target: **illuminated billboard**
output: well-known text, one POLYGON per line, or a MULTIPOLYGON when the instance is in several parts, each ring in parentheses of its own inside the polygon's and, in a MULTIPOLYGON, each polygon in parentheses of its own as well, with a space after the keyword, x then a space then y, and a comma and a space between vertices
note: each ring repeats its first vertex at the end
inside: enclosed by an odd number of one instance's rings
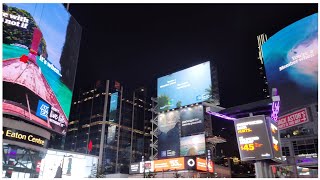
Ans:
POLYGON ((45 156, 42 160, 40 169, 39 178, 51 179, 56 178, 83 178, 94 177, 94 172, 97 172, 98 162, 98 156, 91 156, 87 155, 68 152, 64 151, 48 150, 45 156))
POLYGON ((157 83, 157 95, 158 101, 159 111, 162 111, 181 107, 187 105, 205 101, 210 99, 212 95, 212 85, 211 78, 210 61, 204 63, 182 70, 160 78, 158 78, 157 83))
POLYGON ((282 161, 282 151, 280 143, 280 139, 278 127, 277 123, 276 123, 271 120, 270 119, 269 125, 270 123, 270 132, 272 145, 273 155, 273 159, 277 161, 282 161))
POLYGON ((318 14, 316 13, 300 20, 286 27, 268 39, 262 46, 263 58, 265 66, 268 83, 271 93, 271 88, 277 88, 281 99, 280 115, 282 115, 293 109, 304 106, 311 103, 317 102, 318 98, 318 14))
POLYGON ((212 161, 209 161, 207 164, 207 160, 206 159, 198 158, 197 156, 196 161, 196 170, 202 171, 206 171, 212 173, 214 172, 214 165, 212 161), (206 165, 208 164, 208 166, 206 165))
POLYGON ((189 135, 203 133, 205 129, 204 128, 204 119, 203 106, 201 105, 197 105, 199 106, 195 106, 186 108, 179 110, 180 114, 181 126, 181 136, 187 136, 189 135))
POLYGON ((197 135, 189 136, 185 137, 181 137, 180 142, 180 156, 192 156, 205 154, 206 147, 205 144, 205 136, 204 134, 201 134, 197 135))
POLYGON ((185 162, 184 157, 179 157, 181 158, 174 158, 159 160, 154 160, 154 172, 159 172, 171 170, 175 171, 180 170, 184 170, 185 168, 185 162))
POLYGON ((307 110, 308 109, 304 108, 282 116, 280 118, 279 116, 278 124, 278 128, 281 130, 285 129, 298 125, 303 124, 309 122, 307 110))
POLYGON ((251 117, 241 118, 235 121, 234 121, 237 138, 240 155, 242 161, 258 160, 267 159, 272 159, 273 156, 271 146, 268 130, 266 122, 265 116, 261 115, 259 116, 255 116, 251 117))
POLYGON ((180 115, 179 111, 171 111, 167 113, 163 113, 159 114, 158 119, 158 127, 160 134, 159 132, 158 139, 158 146, 159 158, 174 157, 178 157, 179 155, 180 141, 180 130, 179 126, 180 122, 180 115))
POLYGON ((3 81, 3 113, 17 116, 52 130, 61 134, 66 134, 71 103, 81 37, 81 27, 71 15, 66 10, 62 4, 34 4, 30 3, 26 4, 10 3, 3 5, 3 59, 2 63, 3 81))
POLYGON ((118 92, 114 92, 116 93, 112 93, 111 96, 110 103, 109 116, 109 120, 110 122, 114 122, 116 123, 118 122, 117 115, 118 99, 118 92))

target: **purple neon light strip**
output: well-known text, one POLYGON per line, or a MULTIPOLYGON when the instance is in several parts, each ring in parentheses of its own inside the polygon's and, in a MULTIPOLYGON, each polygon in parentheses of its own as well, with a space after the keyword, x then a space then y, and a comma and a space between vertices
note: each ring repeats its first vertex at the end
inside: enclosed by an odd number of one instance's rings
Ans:
POLYGON ((238 119, 234 118, 221 114, 216 112, 208 111, 207 113, 214 116, 222 118, 228 120, 236 120, 238 119))

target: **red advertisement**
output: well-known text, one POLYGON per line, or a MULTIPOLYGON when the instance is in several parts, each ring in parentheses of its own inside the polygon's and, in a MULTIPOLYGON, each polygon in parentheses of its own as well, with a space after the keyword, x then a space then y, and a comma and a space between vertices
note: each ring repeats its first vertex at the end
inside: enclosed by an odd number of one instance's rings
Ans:
POLYGON ((298 125, 305 123, 309 121, 308 118, 307 112, 306 108, 305 108, 283 116, 279 118, 278 123, 278 127, 280 130, 284 129, 298 125))

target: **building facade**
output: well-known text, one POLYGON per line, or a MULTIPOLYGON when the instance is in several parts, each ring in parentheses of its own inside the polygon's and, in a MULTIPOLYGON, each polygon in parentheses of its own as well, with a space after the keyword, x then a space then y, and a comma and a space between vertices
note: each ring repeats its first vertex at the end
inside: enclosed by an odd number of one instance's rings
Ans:
POLYGON ((279 122, 283 127, 285 129, 280 130, 281 141, 282 149, 282 153, 284 158, 284 162, 279 169, 282 176, 295 177, 318 177, 318 157, 317 159, 318 151, 318 103, 312 104, 303 108, 297 109, 279 118, 279 122), (284 123, 288 123, 289 121, 289 125, 284 123))
POLYGON ((75 96, 71 111, 68 131, 65 138, 64 149, 72 151, 100 156, 102 157, 101 163, 104 174, 116 174, 114 173, 128 174, 130 162, 140 161, 143 155, 145 159, 149 159, 150 143, 150 121, 151 117, 150 102, 150 98, 147 98, 147 93, 145 88, 139 88, 132 91, 127 90, 121 86, 117 81, 97 81, 90 86, 81 88, 79 94, 75 94, 75 96), (103 148, 100 144, 103 139, 103 148), (106 130, 102 137, 103 129, 106 130), (101 152, 100 145, 103 150, 101 152))

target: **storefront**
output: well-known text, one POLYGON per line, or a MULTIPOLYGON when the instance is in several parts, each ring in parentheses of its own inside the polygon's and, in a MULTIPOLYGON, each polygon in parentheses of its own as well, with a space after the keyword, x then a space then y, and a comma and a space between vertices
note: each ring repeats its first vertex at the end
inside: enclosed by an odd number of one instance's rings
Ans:
POLYGON ((3 118, 3 156, 2 161, 3 165, 2 178, 35 178, 39 177, 40 167, 41 161, 45 154, 47 150, 47 145, 50 138, 50 132, 47 131, 39 127, 18 120, 7 118, 3 118))

